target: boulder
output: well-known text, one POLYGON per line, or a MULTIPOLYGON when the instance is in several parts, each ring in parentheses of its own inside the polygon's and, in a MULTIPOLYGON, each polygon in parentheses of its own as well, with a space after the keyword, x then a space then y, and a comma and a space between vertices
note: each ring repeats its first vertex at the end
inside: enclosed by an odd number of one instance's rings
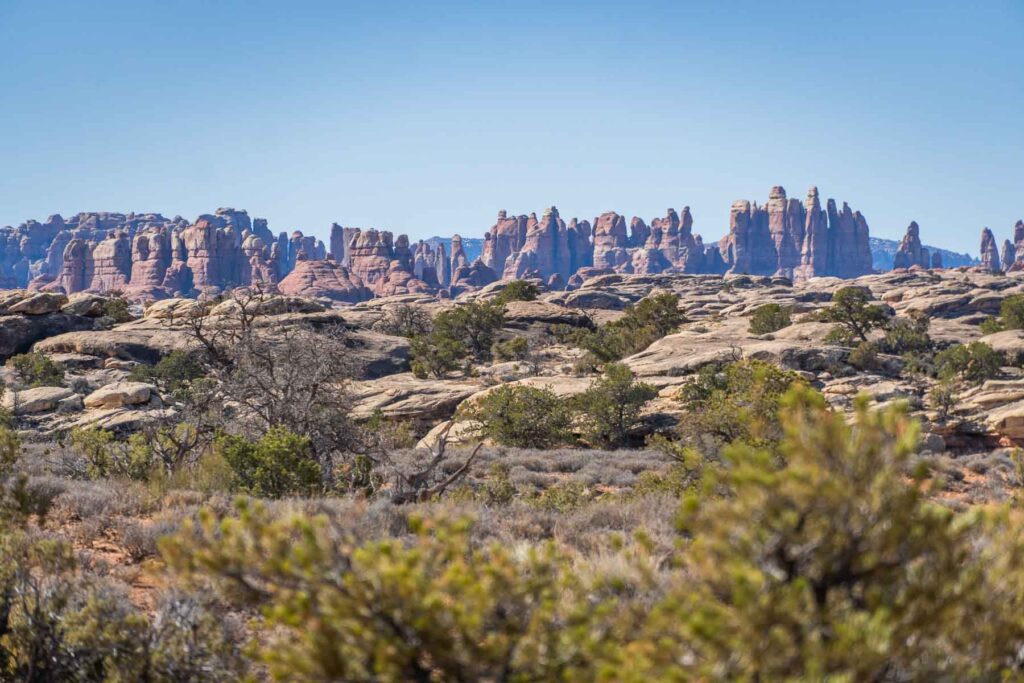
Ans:
POLYGON ((107 409, 148 403, 151 397, 156 391, 156 387, 150 384, 138 382, 120 382, 100 388, 84 398, 84 405, 88 408, 102 408, 107 409))
POLYGON ((7 308, 7 314, 19 314, 31 316, 40 316, 59 312, 64 305, 68 303, 68 297, 62 294, 40 292, 27 297, 7 308))
POLYGON ((15 415, 28 415, 52 411, 57 409, 61 401, 73 396, 75 392, 63 387, 39 387, 18 391, 7 391, 3 397, 3 406, 15 415))
POLYGON ((20 315, 0 316, 0 363, 13 355, 28 352, 36 342, 71 332, 93 329, 94 319, 62 313, 53 313, 48 315, 36 315, 30 316, 20 315))

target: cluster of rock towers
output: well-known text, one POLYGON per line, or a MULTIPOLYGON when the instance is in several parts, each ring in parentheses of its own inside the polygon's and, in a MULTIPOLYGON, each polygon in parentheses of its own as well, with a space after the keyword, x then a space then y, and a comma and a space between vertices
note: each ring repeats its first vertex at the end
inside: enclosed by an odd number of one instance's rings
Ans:
MULTIPOLYGON (((273 234, 263 218, 250 219, 247 212, 224 207, 191 223, 179 217, 167 219, 159 214, 83 213, 66 220, 59 216, 0 229, 0 288, 24 288, 65 292, 118 290, 135 299, 211 295, 233 287, 258 285, 268 290, 354 302, 377 296, 422 293, 454 294, 502 279, 538 277, 555 289, 575 286, 585 277, 601 273, 654 274, 668 272, 683 273, 777 275, 799 280, 817 276, 854 277, 873 272, 868 223, 860 213, 830 199, 823 206, 816 188, 811 187, 804 201, 788 197, 783 187, 775 186, 764 204, 743 200, 732 203, 728 235, 709 245, 695 232, 689 206, 649 221, 608 211, 590 221, 573 218, 566 222, 554 206, 538 215, 510 215, 503 210, 485 235, 481 257, 470 261, 457 234, 450 241, 450 254, 442 241, 411 243, 407 236, 379 230, 332 225, 328 244, 299 232, 273 234)), ((916 224, 912 224, 897 256, 897 267, 934 267, 936 258, 921 246, 916 224)))

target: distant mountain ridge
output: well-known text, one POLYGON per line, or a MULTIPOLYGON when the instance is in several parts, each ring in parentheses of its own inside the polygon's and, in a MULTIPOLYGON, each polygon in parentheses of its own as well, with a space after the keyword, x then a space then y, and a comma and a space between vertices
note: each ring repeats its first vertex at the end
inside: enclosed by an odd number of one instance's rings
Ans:
MULTIPOLYGON (((869 244, 871 251, 874 270, 883 271, 893 270, 895 256, 900 246, 900 241, 874 237, 869 237, 869 244)), ((937 253, 941 254, 943 266, 949 268, 980 265, 980 259, 966 253, 959 253, 928 245, 923 246, 932 254, 937 253)))

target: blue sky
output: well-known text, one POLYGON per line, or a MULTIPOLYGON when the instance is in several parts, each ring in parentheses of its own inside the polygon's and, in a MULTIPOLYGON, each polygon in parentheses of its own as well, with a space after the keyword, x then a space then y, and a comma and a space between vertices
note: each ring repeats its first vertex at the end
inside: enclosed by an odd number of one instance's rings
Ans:
POLYGON ((697 231, 714 240, 727 230, 729 205, 737 197, 764 201, 773 183, 802 198, 810 184, 864 212, 875 236, 899 238, 910 220, 919 221, 925 242, 976 253, 981 227, 988 225, 1001 241, 1024 212, 1024 2, 764 2, 666 3, 449 2, 66 2, 0 0, 0 225, 80 210, 154 211, 191 217, 229 205, 269 219, 272 228, 325 235, 330 223, 391 229, 418 238, 439 234, 481 235, 501 208, 521 214, 556 204, 564 217, 592 217, 607 209, 648 218, 689 204, 697 231))

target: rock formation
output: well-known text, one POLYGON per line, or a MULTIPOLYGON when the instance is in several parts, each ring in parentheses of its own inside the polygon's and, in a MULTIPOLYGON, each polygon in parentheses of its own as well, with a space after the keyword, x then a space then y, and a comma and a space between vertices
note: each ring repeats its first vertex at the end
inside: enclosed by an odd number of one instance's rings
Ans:
POLYGON ((918 223, 912 221, 908 227, 904 237, 894 257, 894 269, 908 269, 916 266, 927 269, 932 265, 928 250, 923 248, 920 238, 918 223))
MULTIPOLYGON (((554 206, 541 214, 512 215, 502 210, 482 241, 482 252, 467 250, 465 241, 455 234, 449 250, 440 238, 414 244, 403 234, 331 224, 328 244, 299 231, 272 233, 266 221, 234 208, 221 208, 190 223, 180 217, 166 218, 159 214, 82 213, 65 220, 60 216, 0 229, 0 288, 21 288, 69 293, 120 290, 133 299, 151 300, 179 296, 213 295, 234 287, 255 285, 272 292, 287 281, 292 289, 326 290, 321 282, 335 282, 342 292, 339 300, 357 300, 365 290, 375 295, 428 292, 446 295, 504 278, 534 277, 553 289, 578 287, 586 275, 599 273, 650 274, 666 273, 779 275, 798 280, 819 276, 855 277, 872 271, 867 220, 859 213, 830 199, 823 206, 816 188, 811 188, 804 203, 788 197, 782 186, 775 186, 763 206, 743 199, 731 206, 728 235, 709 244, 693 231, 694 220, 688 206, 648 220, 608 211, 591 221, 574 218, 565 221, 554 206), (302 273, 288 280, 297 267, 302 273)), ((991 232, 983 244, 983 259, 990 270, 1024 268, 1024 223, 1020 223, 1001 263, 991 232)), ((913 223, 896 256, 900 268, 935 268, 943 259, 922 247, 913 223)))
POLYGON ((359 278, 333 258, 333 257, 322 260, 299 259, 293 271, 280 281, 277 288, 282 294, 309 297, 323 297, 334 301, 356 303, 370 299, 374 295, 364 285, 359 278))
POLYGON ((1004 240, 1001 256, 1002 269, 1007 272, 1013 265, 1016 259, 1016 249, 1013 243, 1008 239, 1004 240))
MULTIPOLYGON (((981 245, 980 249, 981 267, 986 270, 997 273, 1000 269, 1000 257, 995 238, 992 232, 989 228, 985 227, 982 231, 981 236, 981 245)), ((1012 244, 1007 240, 1003 250, 1003 256, 1006 257, 1008 253, 1008 247, 1012 249, 1012 244)))

